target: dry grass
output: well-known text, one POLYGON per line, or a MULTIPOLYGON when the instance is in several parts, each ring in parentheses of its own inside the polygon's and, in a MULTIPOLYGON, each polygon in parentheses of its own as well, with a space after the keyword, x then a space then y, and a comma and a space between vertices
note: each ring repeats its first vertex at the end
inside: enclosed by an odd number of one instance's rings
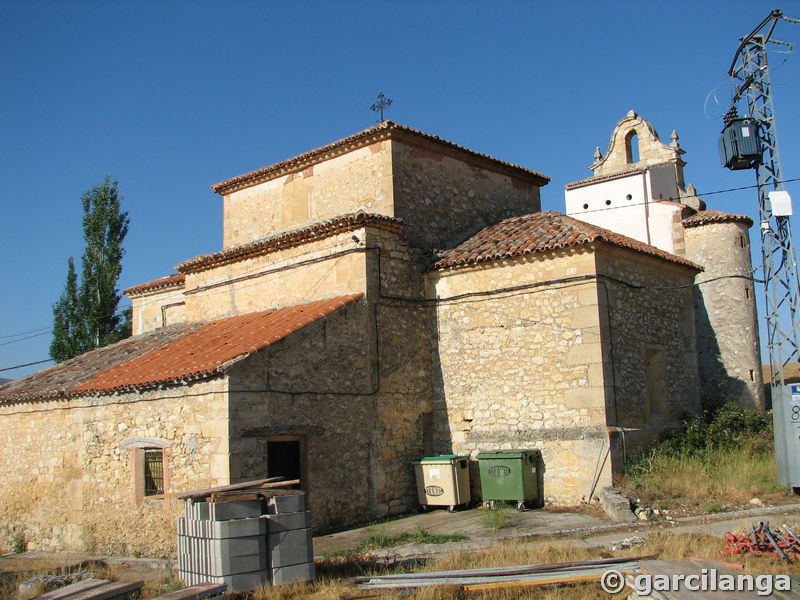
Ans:
POLYGON ((744 448, 728 452, 715 452, 706 457, 676 457, 656 455, 650 459, 647 467, 640 472, 623 480, 622 486, 626 494, 638 497, 644 505, 665 508, 670 508, 680 504, 698 507, 706 507, 716 502, 727 504, 746 505, 751 498, 757 497, 765 501, 779 502, 788 497, 786 490, 777 484, 773 454, 753 453, 744 448))

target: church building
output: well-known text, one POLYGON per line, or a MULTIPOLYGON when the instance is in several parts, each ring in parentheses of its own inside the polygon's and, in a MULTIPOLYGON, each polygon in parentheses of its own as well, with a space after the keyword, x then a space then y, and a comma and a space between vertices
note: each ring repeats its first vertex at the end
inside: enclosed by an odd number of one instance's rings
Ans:
MULTIPOLYGON (((736 294, 751 289, 747 218, 709 210, 684 186, 678 138, 664 146, 648 123, 631 113, 616 128, 608 153, 596 156, 593 177, 567 186, 567 212, 541 211, 540 188, 550 181, 545 175, 390 121, 301 155, 213 185, 224 206, 223 249, 178 263, 175 274, 126 289, 133 305, 133 336, 0 387, 0 418, 7 443, 0 487, 0 513, 10 535, 20 531, 33 547, 149 555, 174 553, 176 494, 189 490, 279 475, 301 480, 319 532, 413 510, 417 504, 412 461, 424 455, 518 448, 540 448, 544 501, 563 505, 589 501, 623 469, 626 457, 723 395, 761 407, 759 371, 742 349, 758 343, 753 303, 731 316, 729 290, 703 280, 736 275, 736 294), (735 338, 747 311, 750 338, 735 338), (639 160, 632 160, 630 131, 638 135, 639 160)), ((473 468, 473 492, 479 493, 478 469, 473 468)))

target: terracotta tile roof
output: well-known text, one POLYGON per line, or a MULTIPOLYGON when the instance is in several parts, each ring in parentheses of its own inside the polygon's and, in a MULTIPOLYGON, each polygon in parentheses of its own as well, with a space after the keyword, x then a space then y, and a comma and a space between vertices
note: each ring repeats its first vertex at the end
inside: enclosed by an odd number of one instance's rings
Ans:
POLYGON ((183 287, 185 282, 185 275, 181 273, 177 273, 172 275, 136 285, 126 289, 123 293, 127 296, 137 295, 152 291, 174 287, 183 287))
POLYGON ((132 337, 112 345, 97 349, 0 387, 0 405, 73 397, 149 388, 216 376, 234 363, 361 298, 363 294, 359 293, 309 303, 222 319, 206 323, 172 325, 153 332, 132 337))
POLYGON ((682 223, 686 228, 699 226, 711 223, 731 222, 738 221, 746 223, 747 227, 751 227, 753 223, 752 219, 745 215, 733 214, 727 213, 717 210, 703 210, 683 219, 682 223))
POLYGON ((443 257, 435 263, 434 268, 439 269, 473 264, 597 242, 601 242, 655 256, 671 262, 701 270, 703 269, 692 262, 639 241, 576 219, 554 211, 547 211, 507 219, 486 228, 455 248, 447 251, 443 257))
POLYGON ((226 318, 204 324, 168 344, 102 372, 84 383, 71 389, 75 393, 94 394, 153 387, 163 384, 176 384, 209 377, 221 373, 230 365, 282 339, 308 325, 363 297, 363 293, 358 293, 309 303, 226 318))
POLYGON ((0 387, 0 404, 15 403, 73 396, 72 390, 108 368, 140 356, 157 348, 178 340, 187 333, 198 327, 198 325, 177 324, 148 333, 131 337, 114 344, 96 349, 14 381, 0 387))
POLYGON ((594 175, 579 181, 566 184, 564 189, 569 190, 581 187, 588 184, 622 178, 635 174, 644 173, 649 166, 647 167, 633 167, 616 173, 603 175, 594 175))
POLYGON ((407 141, 411 143, 420 142, 432 143, 447 151, 459 153, 479 162, 525 178, 540 186, 545 185, 549 182, 549 177, 537 172, 515 164, 497 159, 485 154, 479 153, 436 136, 387 120, 379 124, 342 139, 273 165, 240 175, 211 186, 213 191, 223 195, 306 168, 311 165, 323 161, 384 139, 394 138, 407 141))
POLYGON ((403 221, 398 218, 360 211, 355 213, 346 214, 290 231, 281 233, 256 241, 217 252, 198 256, 179 264, 175 268, 183 273, 191 273, 290 248, 307 242, 320 240, 365 226, 371 226, 398 233, 402 230, 403 221))

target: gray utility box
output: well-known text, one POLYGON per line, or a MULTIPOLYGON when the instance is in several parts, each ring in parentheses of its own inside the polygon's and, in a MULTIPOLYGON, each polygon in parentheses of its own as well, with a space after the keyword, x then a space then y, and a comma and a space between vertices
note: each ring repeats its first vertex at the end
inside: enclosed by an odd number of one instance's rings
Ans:
POLYGON ((796 488, 800 487, 800 385, 792 384, 773 388, 773 418, 776 460, 777 480, 780 485, 789 486, 796 488))
POLYGON ((305 497, 301 492, 269 497, 264 506, 260 500, 219 502, 185 502, 185 514, 178 522, 178 562, 179 576, 188 586, 203 583, 226 583, 230 591, 249 591, 263 585, 279 585, 292 582, 313 580, 315 576, 310 511, 306 510, 305 497))
POLYGON ((719 153, 722 166, 732 170, 740 170, 753 168, 760 164, 762 159, 762 150, 757 122, 749 118, 732 119, 724 128, 718 142, 719 153))

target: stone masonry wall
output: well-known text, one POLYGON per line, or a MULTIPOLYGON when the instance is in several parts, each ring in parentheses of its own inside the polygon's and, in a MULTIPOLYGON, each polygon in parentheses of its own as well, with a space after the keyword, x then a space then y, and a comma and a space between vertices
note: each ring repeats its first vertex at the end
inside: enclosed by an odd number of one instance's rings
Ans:
POLYGON ((318 299, 359 292, 366 290, 365 250, 364 246, 365 228, 280 251, 195 273, 188 273, 186 280, 186 317, 190 322, 206 320, 308 302, 318 299))
POLYGON ((602 462, 610 441, 606 429, 606 378, 603 371, 603 325, 599 316, 597 282, 591 279, 595 272, 594 254, 584 249, 541 254, 469 268, 429 273, 430 296, 439 299, 431 320, 434 331, 434 394, 439 452, 471 453, 474 459, 480 451, 517 448, 537 448, 542 451, 545 471, 543 492, 548 501, 575 503, 589 494, 597 465, 601 465, 598 486, 611 485, 610 461, 602 462), (497 294, 495 290, 530 283, 531 289, 497 294), (587 276, 589 280, 560 282, 563 278, 587 276), (484 296, 453 298, 476 292, 490 292, 484 296))
POLYGON ((758 329, 748 229, 745 223, 738 222, 725 222, 687 228, 685 232, 687 258, 705 267, 705 271, 697 276, 694 296, 703 406, 711 409, 729 399, 751 409, 764 409, 763 379, 760 362, 758 329))
POLYGON ((482 228, 506 218, 540 211, 540 188, 528 181, 473 166, 469 163, 434 151, 394 140, 392 144, 394 187, 394 216, 402 218, 406 224, 404 237, 412 245, 427 249, 441 249, 453 247, 482 228))
POLYGON ((425 437, 432 441, 431 363, 431 346, 422 267, 422 252, 408 246, 396 236, 376 232, 368 237, 368 246, 375 249, 369 254, 368 271, 370 275, 369 297, 374 300, 379 354, 380 391, 376 398, 376 426, 371 433, 377 459, 374 516, 379 517, 411 510, 418 506, 414 472, 411 462, 425 455, 425 437))
POLYGON ((318 530, 365 520, 365 510, 374 502, 374 482, 372 432, 375 427, 376 363, 373 308, 363 300, 349 305, 251 357, 231 370, 231 473, 234 481, 269 477, 267 444, 270 439, 292 437, 302 440, 307 468, 303 482, 312 512, 314 528, 318 530))
POLYGON ((164 289, 131 297, 132 307, 132 334, 136 335, 154 330, 167 325, 185 322, 185 305, 182 287, 164 289))
POLYGON ((0 406, 3 433, 15 452, 6 454, 0 465, 0 545, 9 546, 12 535, 21 534, 32 550, 68 550, 117 555, 174 556, 176 516, 181 507, 170 494, 229 482, 226 383, 222 378, 185 386, 141 393, 0 406), (155 438, 165 446, 166 499, 136 501, 130 442, 155 438))
POLYGON ((266 236, 362 209, 371 213, 392 215, 392 168, 390 143, 387 139, 319 163, 300 171, 231 193, 224 197, 224 249, 229 248, 262 238, 266 236))
POLYGON ((302 438, 307 458, 307 489, 317 532, 409 510, 417 503, 412 462, 423 453, 421 415, 430 411, 430 347, 425 309, 420 301, 422 289, 416 252, 404 246, 395 236, 369 229, 364 238, 368 275, 365 298, 307 327, 237 366, 231 374, 232 440, 231 470, 233 478, 250 479, 264 476, 268 469, 267 445, 270 439, 302 438))
POLYGON ((613 372, 613 393, 609 398, 608 411, 610 424, 640 429, 642 444, 651 441, 664 428, 678 425, 683 417, 698 414, 700 410, 691 285, 695 271, 689 268, 671 264, 659 259, 604 245, 597 253, 597 272, 605 276, 600 283, 600 317, 610 324, 608 342, 613 372), (655 372, 648 374, 648 359, 655 372))

